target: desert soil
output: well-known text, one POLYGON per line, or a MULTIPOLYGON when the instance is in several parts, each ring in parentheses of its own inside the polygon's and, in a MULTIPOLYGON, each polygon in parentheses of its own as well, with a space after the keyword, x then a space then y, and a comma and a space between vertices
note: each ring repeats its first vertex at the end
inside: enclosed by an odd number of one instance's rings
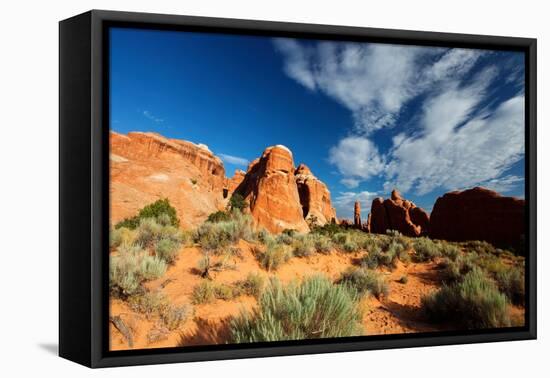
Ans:
MULTIPOLYGON (((379 300, 371 296, 362 300, 364 334, 368 335, 413 333, 446 330, 445 326, 426 323, 422 318, 421 307, 421 297, 439 288, 442 284, 436 262, 404 264, 400 262, 394 271, 378 270, 385 274, 390 287, 390 295, 379 300), (409 278, 405 284, 398 281, 405 275, 409 278)), ((229 319, 243 311, 248 311, 254 308, 257 303, 254 297, 244 295, 232 300, 216 300, 212 303, 193 305, 194 313, 180 328, 169 333, 165 339, 155 342, 149 342, 147 336, 150 331, 159 327, 160 322, 158 318, 149 318, 134 311, 123 301, 116 299, 111 300, 110 317, 119 316, 132 331, 134 349, 200 345, 227 343, 229 339, 229 319)), ((284 284, 315 274, 323 274, 335 281, 342 272, 351 266, 355 265, 364 252, 351 253, 343 253, 336 251, 326 255, 318 254, 308 257, 294 257, 274 272, 267 272, 260 266, 253 254, 253 244, 241 240, 238 245, 242 256, 232 258, 231 269, 211 273, 212 280, 219 283, 233 284, 246 278, 250 272, 260 273, 266 277, 275 276, 284 284)), ((188 247, 181 250, 175 264, 171 266, 163 277, 145 284, 149 290, 161 290, 169 299, 173 305, 192 304, 192 293, 194 288, 201 280, 196 267, 203 256, 200 248, 188 247)), ((128 341, 111 322, 110 327, 111 350, 129 349, 128 341)), ((516 323, 522 322, 523 310, 513 307, 510 312, 516 323)))

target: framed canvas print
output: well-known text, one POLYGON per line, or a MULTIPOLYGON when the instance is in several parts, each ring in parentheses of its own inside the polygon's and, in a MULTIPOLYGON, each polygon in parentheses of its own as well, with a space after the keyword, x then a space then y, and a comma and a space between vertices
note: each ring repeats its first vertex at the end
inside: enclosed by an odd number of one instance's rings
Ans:
POLYGON ((91 367, 144 364, 528 339, 536 338, 536 41, 532 39, 101 11, 92 11, 60 22, 60 356, 91 367))

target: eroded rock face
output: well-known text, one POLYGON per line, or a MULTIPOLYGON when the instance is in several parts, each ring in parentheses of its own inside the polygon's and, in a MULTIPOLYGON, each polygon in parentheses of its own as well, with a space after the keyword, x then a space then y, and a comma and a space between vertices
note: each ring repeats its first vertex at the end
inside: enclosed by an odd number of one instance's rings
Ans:
POLYGON ((127 135, 111 132, 110 140, 111 150, 111 220, 113 224, 138 212, 140 208, 161 198, 168 198, 177 211, 182 227, 186 229, 197 228, 211 213, 225 209, 232 193, 241 193, 250 205, 249 211, 258 226, 275 234, 289 228, 306 233, 309 229, 306 219, 315 218, 317 223, 321 225, 336 219, 336 213, 331 203, 330 193, 326 185, 316 178, 306 165, 295 168, 291 150, 280 145, 267 148, 261 157, 251 162, 246 172, 238 169, 232 178, 225 177, 225 171, 222 161, 205 146, 181 140, 169 139, 155 133, 132 132, 127 135))
POLYGON ((371 212, 367 222, 370 232, 377 233, 386 233, 386 230, 396 230, 407 236, 417 236, 426 235, 428 231, 430 222, 428 214, 422 209, 416 206, 413 202, 403 199, 400 193, 394 189, 389 199, 377 198, 373 200, 371 207, 371 212))
POLYGON ((292 229, 302 232, 308 232, 309 228, 305 220, 295 179, 293 157, 289 149, 280 145, 267 148, 260 158, 250 163, 245 178, 234 192, 242 194, 250 205, 250 211, 257 225, 273 233, 277 233, 287 229, 292 229))
POLYGON ((183 228, 194 228, 205 220, 209 214, 224 208, 223 188, 226 180, 223 162, 205 146, 185 141, 166 138, 154 133, 131 132, 126 135, 110 132, 110 142, 111 180, 110 185, 111 207, 111 222, 115 223, 127 217, 133 216, 144 206, 162 198, 167 198, 176 209, 183 228))
POLYGON ((300 164, 295 171, 295 180, 297 187, 301 206, 304 219, 316 219, 316 224, 323 225, 332 221, 336 221, 336 212, 332 205, 330 193, 326 185, 314 176, 309 168, 304 164, 300 164))
POLYGON ((452 241, 483 240, 498 246, 508 246, 519 247, 525 232, 525 200, 512 197, 505 197, 493 191, 480 187, 462 191, 455 191, 447 193, 437 199, 430 217, 430 237, 437 239, 443 239, 452 241))
POLYGON ((237 169, 234 174, 235 175, 231 178, 227 178, 226 181, 224 192, 224 197, 226 198, 232 193, 236 190, 236 189, 243 181, 247 173, 242 170, 238 169, 237 169))

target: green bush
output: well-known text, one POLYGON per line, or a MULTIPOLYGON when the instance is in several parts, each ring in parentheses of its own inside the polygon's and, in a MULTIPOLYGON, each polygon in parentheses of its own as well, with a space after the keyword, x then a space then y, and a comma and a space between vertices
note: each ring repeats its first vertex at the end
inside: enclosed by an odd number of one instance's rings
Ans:
POLYGON ((116 248, 122 245, 126 245, 126 246, 134 244, 135 240, 135 233, 134 231, 124 227, 119 228, 115 228, 110 230, 110 248, 116 248))
POLYGON ((359 244, 355 241, 351 239, 350 239, 346 241, 342 246, 343 251, 350 253, 356 252, 360 250, 360 248, 359 244))
POLYGON ((156 256, 163 260, 168 264, 174 263, 176 259, 180 245, 172 239, 162 238, 156 242, 155 247, 155 252, 156 256))
POLYGON ((416 239, 413 243, 413 247, 415 251, 414 260, 418 262, 422 262, 431 261, 437 257, 441 256, 441 252, 437 243, 428 238, 424 237, 421 237, 416 239))
POLYGON ((317 234, 325 235, 331 237, 336 234, 338 233, 345 232, 345 228, 339 225, 334 222, 330 222, 322 226, 314 226, 311 230, 312 233, 317 234))
POLYGON ((240 281, 236 284, 239 290, 244 294, 252 296, 259 298, 262 292, 265 285, 265 280, 263 276, 257 273, 249 273, 247 277, 244 281, 240 281))
POLYGON ((313 242, 315 250, 320 253, 327 254, 331 252, 333 248, 332 242, 330 238, 330 237, 320 234, 310 234, 310 237, 313 242))
POLYGON ((399 283, 404 284, 408 283, 408 277, 407 275, 403 275, 403 277, 402 275, 398 281, 399 283))
POLYGON ((155 256, 151 256, 145 251, 135 246, 119 248, 117 254, 110 256, 110 278, 109 282, 111 291, 114 295, 123 296, 130 296, 136 294, 142 289, 141 285, 144 281, 151 280, 161 277, 166 272, 166 263, 162 260, 155 256))
POLYGON ((208 221, 204 223, 195 231, 194 240, 201 245, 202 248, 206 250, 218 250, 229 245, 229 244, 234 243, 241 239, 248 240, 253 240, 253 221, 250 215, 243 214, 239 211, 231 211, 231 220, 214 223, 208 221))
POLYGON ((229 202, 228 206, 230 210, 237 210, 242 212, 244 209, 248 207, 248 203, 242 195, 238 193, 233 193, 233 194, 230 199, 229 202))
POLYGON ((213 213, 212 213, 208 216, 207 221, 208 222, 215 223, 228 221, 232 220, 230 214, 224 211, 218 211, 213 213))
POLYGON ((171 226, 179 227, 179 221, 175 208, 171 206, 168 199, 162 199, 146 206, 139 211, 138 215, 130 218, 127 218, 115 225, 115 228, 125 227, 130 229, 134 229, 138 227, 142 219, 151 218, 157 218, 163 216, 169 216, 171 226))
POLYGON ((172 331, 180 327, 193 313, 193 309, 191 305, 187 304, 182 306, 169 306, 163 309, 160 315, 162 321, 168 330, 172 331))
POLYGON ((339 232, 332 235, 332 241, 336 244, 340 246, 343 246, 349 240, 349 236, 348 232, 339 232))
POLYGON ((467 273, 471 271, 476 267, 475 260, 476 256, 466 255, 459 255, 454 261, 450 258, 444 258, 440 265, 442 269, 442 275, 444 280, 448 283, 453 283, 463 278, 467 273))
POLYGON ((307 257, 313 255, 315 251, 313 240, 306 235, 302 235, 294 239, 292 243, 292 247, 293 255, 297 257, 307 257))
POLYGON ((162 313, 169 306, 169 302, 167 297, 160 291, 154 291, 150 292, 148 291, 141 295, 135 295, 129 298, 128 302, 131 308, 135 311, 145 315, 149 319, 156 314, 162 313))
POLYGON ((444 256, 454 261, 460 256, 460 249, 456 245, 445 242, 441 242, 441 248, 440 246, 441 254, 444 256))
POLYGON ((360 268, 351 267, 341 274, 339 281, 339 283, 347 284, 356 289, 359 294, 364 295, 372 295, 380 299, 383 296, 388 296, 389 292, 389 286, 386 280, 381 274, 371 270, 360 268))
POLYGON ((276 239, 278 243, 289 245, 293 244, 294 240, 294 237, 289 235, 290 234, 281 233, 281 234, 276 236, 276 239))
POLYGON ((273 271, 278 269, 280 265, 286 262, 290 259, 292 255, 287 246, 279 243, 273 240, 268 240, 266 244, 266 248, 264 252, 260 251, 257 254, 257 258, 260 263, 262 267, 269 271, 273 271))
POLYGON ((241 294, 237 290, 225 284, 219 283, 204 279, 195 287, 192 293, 192 299, 194 304, 212 303, 215 299, 230 300, 241 294))
POLYGON ((504 327, 510 326, 510 320, 508 316, 508 306, 506 297, 498 291, 493 282, 487 278, 482 270, 476 268, 464 276, 463 280, 449 286, 445 285, 438 291, 422 298, 423 307, 427 315, 432 321, 452 323, 453 325, 470 329, 482 329, 504 327))
POLYGON ((381 247, 375 246, 371 248, 370 248, 367 254, 361 258, 360 262, 362 266, 363 266, 370 269, 376 269, 379 265, 380 256, 382 253, 381 247))
POLYGON ((242 312, 240 316, 232 320, 230 325, 231 341, 235 343, 261 342, 287 340, 297 340, 354 336, 361 334, 361 312, 357 303, 358 299, 356 292, 345 285, 335 285, 325 277, 319 276, 307 278, 301 283, 294 282, 283 288, 278 280, 273 280, 261 295, 257 309, 252 312, 242 312))
POLYGON ((511 302, 517 305, 524 305, 525 301, 525 277, 523 269, 516 267, 511 267, 504 271, 499 272, 495 275, 495 279, 499 288, 507 297, 511 302))

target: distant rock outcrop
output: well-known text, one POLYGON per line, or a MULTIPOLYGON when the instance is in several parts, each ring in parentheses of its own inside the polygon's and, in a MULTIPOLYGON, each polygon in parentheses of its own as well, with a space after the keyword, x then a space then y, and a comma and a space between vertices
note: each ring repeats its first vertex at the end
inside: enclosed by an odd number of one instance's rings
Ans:
POLYGON ((511 246, 518 247, 525 233, 525 200, 512 197, 505 197, 493 191, 480 187, 476 187, 468 190, 448 192, 436 200, 430 219, 430 237, 437 239, 443 239, 452 241, 483 240, 499 246, 511 246))
POLYGON ((361 210, 359 201, 355 201, 354 206, 354 225, 356 228, 360 228, 362 227, 361 216, 361 210))
POLYGON ((372 201, 371 210, 367 224, 371 233, 386 233, 387 230, 395 230, 407 236, 419 236, 427 234, 430 222, 428 214, 422 209, 416 206, 413 202, 403 199, 397 190, 393 190, 390 199, 377 198, 372 201))

